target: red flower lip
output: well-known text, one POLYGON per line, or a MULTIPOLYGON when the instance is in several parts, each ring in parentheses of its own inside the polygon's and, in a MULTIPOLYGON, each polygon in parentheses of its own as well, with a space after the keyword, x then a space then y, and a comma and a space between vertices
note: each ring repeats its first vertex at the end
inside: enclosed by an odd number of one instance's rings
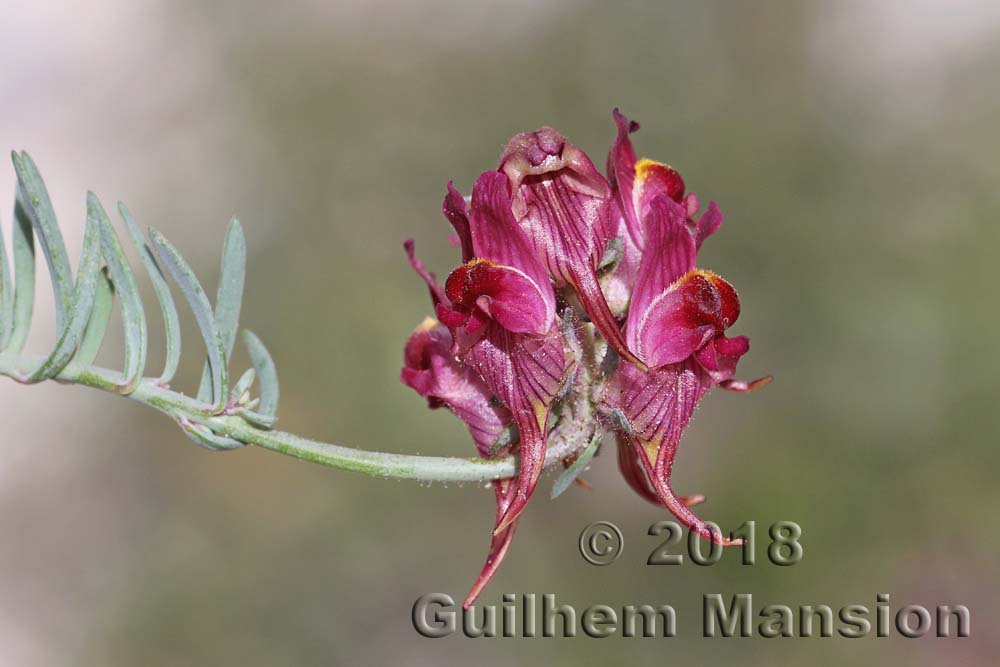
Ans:
MULTIPOLYGON (((638 355, 647 360, 651 368, 680 362, 710 346, 738 318, 740 306, 737 294, 730 284, 718 276, 707 271, 692 269, 647 303, 636 303, 630 314, 630 341, 638 355)), ((725 349, 735 352, 736 347, 727 344, 725 349)))

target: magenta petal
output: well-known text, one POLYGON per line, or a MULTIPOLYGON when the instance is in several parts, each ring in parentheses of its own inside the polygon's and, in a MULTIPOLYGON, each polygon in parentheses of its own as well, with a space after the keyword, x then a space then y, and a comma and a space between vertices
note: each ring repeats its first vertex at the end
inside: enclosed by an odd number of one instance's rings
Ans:
POLYGON ((501 160, 500 169, 509 179, 512 196, 511 205, 515 220, 531 243, 535 254, 539 257, 558 284, 575 284, 580 273, 592 272, 603 253, 609 234, 612 229, 610 187, 585 154, 549 127, 535 132, 519 134, 510 141, 501 160))
POLYGON ((496 282, 495 293, 480 296, 477 302, 481 308, 506 329, 514 333, 537 332, 544 327, 548 315, 544 302, 537 298, 537 290, 535 284, 522 275, 506 270, 496 282))
POLYGON ((549 127, 534 132, 518 134, 509 142, 501 159, 499 170, 509 178, 512 196, 511 205, 515 219, 530 241, 536 254, 546 265, 549 272, 557 282, 575 284, 575 278, 588 267, 592 270, 600 259, 615 222, 611 217, 611 187, 585 153, 549 127))
POLYGON ((635 244, 641 249, 644 244, 644 237, 639 218, 639 212, 634 209, 633 192, 635 185, 635 166, 637 157, 629 135, 641 128, 637 122, 631 121, 615 108, 613 114, 617 129, 617 135, 609 153, 607 163, 607 174, 622 210, 627 228, 635 244))
POLYGON ((495 172, 485 172, 477 180, 473 189, 470 225, 470 234, 475 257, 508 267, 519 272, 533 284, 544 313, 544 326, 535 328, 539 331, 545 331, 555 318, 555 296, 548 275, 519 228, 511 212, 509 183, 503 175, 495 172))
POLYGON ((698 197, 695 193, 688 193, 683 199, 681 203, 684 207, 688 221, 692 221, 700 208, 700 201, 698 197))
POLYGON ((658 495, 650 483, 640 460, 641 454, 633 447, 631 442, 622 433, 616 433, 617 449, 617 458, 620 471, 628 484, 642 498, 655 505, 661 505, 658 495))
MULTIPOLYGON (((721 367, 711 351, 706 352, 701 348, 717 335, 721 335, 739 316, 740 306, 738 297, 732 286, 719 276, 703 270, 693 270, 683 276, 655 298, 644 310, 640 310, 641 301, 638 296, 629 314, 628 327, 629 345, 652 367, 679 362, 698 351, 705 368, 718 371, 721 367)), ((722 344, 727 347, 723 354, 736 353, 748 344, 748 340, 726 339, 722 344)), ((639 283, 643 279, 641 268, 639 283)), ((641 288, 637 285, 637 295, 641 288)))
POLYGON ((719 370, 718 356, 715 349, 714 341, 710 341, 695 353, 695 358, 707 371, 711 372, 719 370))
POLYGON ((498 534, 513 523, 524 509, 536 485, 544 463, 547 434, 546 425, 553 401, 564 382, 572 362, 565 353, 560 332, 556 329, 544 336, 516 335, 495 324, 488 327, 486 335, 471 348, 464 358, 481 374, 486 385, 510 411, 519 430, 520 438, 519 450, 520 465, 510 506, 495 530, 498 534))
POLYGON ((714 327, 710 325, 691 327, 687 326, 687 317, 682 308, 676 308, 677 294, 667 293, 657 305, 664 307, 651 309, 654 318, 651 325, 643 328, 644 336, 638 350, 651 369, 668 364, 677 363, 686 359, 711 340, 715 333, 714 327))
POLYGON ((613 113, 618 132, 609 154, 607 165, 608 176, 613 185, 614 195, 622 208, 629 231, 636 245, 641 249, 646 249, 649 234, 647 218, 649 205, 658 197, 665 196, 675 202, 684 204, 684 211, 689 204, 698 202, 694 196, 684 197, 685 185, 682 177, 676 170, 665 164, 646 159, 637 160, 629 135, 639 129, 639 124, 628 119, 615 109, 613 113))
POLYGON ((475 257, 474 253, 469 219, 465 199, 453 185, 451 181, 448 182, 446 195, 443 202, 442 211, 454 228, 462 250, 462 262, 466 263, 475 257))
POLYGON ((574 287, 586 312, 604 337, 623 357, 634 363, 640 363, 626 346, 620 327, 609 307, 600 286, 596 270, 614 226, 610 186, 586 155, 550 127, 535 132, 519 134, 510 141, 501 159, 500 170, 509 178, 512 189, 512 209, 516 220, 557 285, 569 284, 574 287))
POLYGON ((503 174, 491 171, 482 173, 474 184, 471 205, 470 231, 475 256, 520 269, 533 280, 541 284, 549 284, 548 273, 535 255, 534 250, 511 211, 511 193, 509 181, 503 174))
POLYGON ((457 328, 465 326, 470 318, 470 313, 456 310, 449 305, 443 303, 435 304, 435 312, 438 319, 450 329, 453 331, 457 328))
POLYGON ((712 340, 696 353, 695 358, 705 369, 716 383, 730 379, 735 373, 739 359, 749 351, 749 339, 745 336, 729 338, 719 335, 712 340))
MULTIPOLYGON (((493 393, 474 369, 460 362, 450 353, 451 337, 447 328, 428 319, 412 333, 404 349, 404 367, 401 372, 402 381, 428 399, 432 407, 446 406, 464 422, 473 438, 480 455, 486 457, 503 430, 511 421, 511 414, 506 408, 497 406, 492 399, 493 393)), ((485 564, 464 604, 466 608, 472 604, 493 576, 503 561, 510 546, 516 526, 511 522, 506 527, 493 535, 485 564)), ((509 479, 493 482, 497 503, 496 521, 498 525, 517 494, 517 484, 509 479)))
POLYGON ((717 352, 720 356, 738 358, 749 352, 750 346, 748 337, 744 336, 738 336, 730 338, 720 336, 714 341, 717 352))
POLYGON ((452 352, 455 356, 463 354, 482 338, 491 323, 489 316, 480 309, 461 310, 442 304, 438 304, 435 309, 438 320, 450 329, 453 339, 452 352))
POLYGON ((536 131, 518 134, 509 141, 501 157, 498 171, 506 174, 510 181, 514 199, 513 210, 517 218, 523 218, 531 204, 523 200, 519 194, 520 186, 537 178, 561 178, 572 191, 586 197, 605 199, 610 195, 610 186, 583 151, 569 142, 557 131, 549 127, 543 127, 536 131))
POLYGON ((625 228, 624 220, 620 219, 617 236, 622 239, 622 257, 611 273, 601 278, 602 288, 609 307, 616 317, 624 317, 627 313, 635 286, 641 261, 642 254, 625 228))
POLYGON ((435 275, 427 270, 424 264, 420 260, 415 257, 415 245, 413 239, 407 239, 404 243, 404 248, 411 266, 414 270, 424 281, 427 285, 431 294, 432 304, 435 306, 440 303, 448 303, 447 297, 445 296, 444 291, 438 282, 435 275))
POLYGON ((682 286, 664 291, 635 321, 633 327, 631 311, 629 334, 630 344, 640 357, 652 368, 685 360, 713 338, 716 332, 715 326, 705 321, 704 313, 707 308, 691 295, 691 291, 682 286))
MULTIPOLYGON (((445 293, 455 309, 471 311, 476 307, 513 333, 546 333, 554 322, 554 303, 548 301, 544 292, 537 284, 522 272, 512 267, 496 264, 488 260, 477 259, 458 267, 446 280, 445 293)), ((444 319, 448 325, 454 326, 454 319, 450 315, 444 319)))
MULTIPOLYGON (((516 526, 516 521, 499 532, 494 532, 491 536, 491 542, 485 563, 474 584, 463 603, 463 609, 468 609, 480 595, 499 568, 505 558, 511 544, 516 526)), ((497 505, 496 522, 499 523, 507 511, 514 495, 514 483, 510 480, 498 480, 493 483, 497 505)))
MULTIPOLYGON (((652 480, 662 504, 684 525, 707 541, 712 542, 725 546, 740 546, 746 541, 742 538, 728 538, 720 533, 713 530, 689 508, 685 498, 677 495, 670 484, 670 476, 676 449, 676 442, 673 447, 662 447, 655 465, 650 465, 647 458, 642 459, 652 480)), ((636 443, 636 447, 641 448, 641 444, 636 443)))
POLYGON ((723 216, 715 201, 709 203, 708 207, 695 224, 695 231, 696 247, 699 251, 705 239, 719 229, 723 222, 723 216))
MULTIPOLYGON (((632 195, 637 214, 643 225, 648 207, 653 200, 660 196, 665 196, 679 204, 683 203, 685 212, 689 201, 684 196, 685 185, 682 177, 677 171, 668 165, 648 159, 641 159, 636 164, 636 175, 632 195)), ((642 234, 649 234, 644 225, 642 234)))
POLYGON ((595 271, 592 270, 579 276, 574 284, 578 295, 583 306, 594 325, 611 347, 624 359, 633 364, 645 367, 644 363, 629 347, 618 323, 608 304, 595 271))
POLYGON ((682 364, 673 364, 645 372, 626 364, 619 365, 611 379, 602 398, 602 405, 609 410, 620 410, 629 423, 632 436, 654 447, 668 438, 679 439, 697 403, 714 385, 697 364, 689 361, 682 364))
POLYGON ((646 225, 649 235, 637 276, 627 323, 627 339, 629 347, 647 362, 654 363, 643 356, 649 352, 643 348, 640 338, 640 331, 648 320, 653 303, 665 293, 672 284, 694 268, 696 255, 695 243, 687 227, 686 218, 682 207, 665 196, 660 196, 651 203, 646 225))
POLYGON ((402 382, 430 401, 433 406, 446 406, 465 423, 481 455, 486 455, 503 430, 511 422, 511 415, 506 409, 493 404, 490 399, 493 395, 475 370, 459 362, 450 352, 452 344, 451 336, 447 328, 431 320, 427 320, 411 334, 404 348, 404 366, 400 373, 402 382))
MULTIPOLYGON (((641 460, 643 450, 634 446, 627 437, 620 433, 616 433, 618 459, 619 469, 629 486, 635 490, 640 497, 657 506, 663 506, 659 495, 650 482, 641 460)), ((705 497, 700 495, 682 496, 678 499, 688 507, 704 502, 705 497)))
POLYGON ((705 524, 687 506, 696 499, 687 499, 675 494, 670 484, 673 463, 679 442, 699 401, 713 387, 713 382, 695 362, 690 360, 682 364, 674 364, 646 372, 623 364, 617 369, 602 400, 605 409, 620 410, 630 424, 631 432, 622 436, 633 446, 635 456, 642 464, 660 503, 685 525, 705 538, 725 545, 742 543, 712 533, 705 524))

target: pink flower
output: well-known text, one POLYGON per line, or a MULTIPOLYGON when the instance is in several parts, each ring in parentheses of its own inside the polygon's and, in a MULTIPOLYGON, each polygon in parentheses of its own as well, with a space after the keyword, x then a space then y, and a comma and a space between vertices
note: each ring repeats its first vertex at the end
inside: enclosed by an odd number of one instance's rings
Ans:
MULTIPOLYGON (((459 236, 464 263, 450 274, 443 289, 412 254, 412 243, 407 244, 412 264, 429 286, 439 320, 448 328, 453 341, 449 351, 454 362, 480 379, 483 387, 507 410, 519 433, 520 472, 515 481, 496 483, 498 509, 490 552, 480 578, 470 595, 469 605, 494 572, 505 554, 517 520, 536 487, 545 457, 548 419, 553 402, 570 373, 571 361, 565 353, 556 315, 556 299, 549 276, 534 255, 511 213, 509 182, 504 175, 487 171, 476 180, 469 211, 463 198, 451 185, 442 208, 459 236)), ((452 408, 472 428, 479 414, 465 415, 452 408)))
POLYGON ((541 473, 546 447, 546 426, 551 406, 570 369, 556 317, 556 298, 548 273, 536 257, 511 212, 510 186, 502 174, 487 171, 478 178, 473 189, 470 212, 466 213, 463 198, 450 186, 444 205, 446 216, 451 220, 460 239, 465 263, 450 273, 445 285, 446 300, 436 305, 438 318, 451 329, 461 359, 481 374, 486 385, 511 412, 520 432, 520 469, 510 505, 494 530, 499 533, 522 513, 541 473))
POLYGON ((619 443, 633 451, 620 453, 619 464, 633 488, 648 499, 650 488, 637 475, 636 460, 642 465, 659 501, 690 529, 709 539, 726 545, 733 542, 711 532, 689 508, 692 503, 676 496, 669 481, 679 441, 699 400, 715 385, 735 391, 753 391, 770 381, 770 377, 748 382, 732 380, 739 358, 749 351, 749 339, 744 336, 727 338, 724 333, 739 317, 740 305, 736 291, 728 282, 711 272, 696 268, 696 254, 702 241, 721 226, 722 217, 713 203, 697 222, 690 220, 698 208, 693 194, 683 198, 684 182, 674 169, 646 160, 637 160, 627 134, 639 127, 615 111, 619 134, 609 158, 609 170, 615 174, 616 191, 632 241, 642 248, 642 260, 635 279, 626 325, 627 347, 648 365, 648 372, 629 364, 621 364, 611 378, 603 397, 603 406, 625 424, 619 443))
POLYGON ((746 393, 769 382, 769 377, 747 383, 733 379, 739 359, 750 349, 746 336, 726 337, 741 312, 737 293, 726 280, 695 265, 701 243, 721 226, 722 216, 714 202, 698 218, 699 203, 674 168, 636 156, 629 137, 639 126, 614 110, 618 133, 609 155, 605 179, 581 150, 550 127, 516 135, 503 151, 498 170, 482 173, 474 183, 470 205, 450 183, 442 208, 455 230, 462 260, 442 286, 414 255, 412 240, 405 244, 411 265, 427 284, 437 317, 417 327, 406 344, 401 380, 427 399, 431 408, 447 408, 465 423, 482 457, 518 452, 520 464, 516 479, 494 481, 497 509, 487 560, 464 604, 470 606, 500 566, 510 546, 516 524, 539 480, 547 447, 554 405, 561 405, 560 419, 571 419, 561 433, 588 443, 598 429, 616 430, 619 466, 628 483, 643 497, 666 508, 693 531, 722 544, 735 543, 711 532, 689 507, 704 498, 677 496, 669 482, 678 444, 697 403, 715 386, 746 393), (578 318, 569 306, 579 303, 589 319, 578 318))
MULTIPOLYGON (((448 408, 465 423, 481 456, 485 458, 492 456, 491 449, 513 420, 509 411, 492 400, 493 394, 473 368, 462 363, 451 353, 452 339, 448 329, 429 317, 411 334, 404 349, 404 367, 401 372, 401 381, 428 399, 429 408, 448 408)), ((486 562, 468 597, 468 604, 475 600, 501 564, 511 543, 516 525, 512 524, 492 537, 486 562)), ((500 480, 493 483, 497 505, 497 523, 501 520, 513 499, 515 485, 509 480, 500 480)), ((412 243, 407 248, 412 254, 412 243)))

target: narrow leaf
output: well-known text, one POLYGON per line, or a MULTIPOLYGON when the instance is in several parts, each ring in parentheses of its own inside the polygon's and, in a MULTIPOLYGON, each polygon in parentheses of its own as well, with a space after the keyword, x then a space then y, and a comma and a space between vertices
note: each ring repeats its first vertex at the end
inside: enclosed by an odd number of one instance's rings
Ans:
MULTIPOLYGON (((215 324, 225 346, 227 365, 231 356, 236 337, 245 281, 246 263, 246 241, 239 220, 233 219, 228 227, 224 243, 221 265, 220 278, 215 307, 215 324)), ((206 362, 198 392, 198 400, 208 401, 210 397, 211 383, 211 371, 210 364, 206 362)))
POLYGON ((241 417, 247 422, 253 426, 268 430, 272 428, 277 419, 275 416, 270 416, 261 414, 251 409, 244 407, 236 407, 234 414, 241 417))
POLYGON ((131 239, 150 278, 151 283, 160 305, 165 328, 166 350, 166 358, 163 372, 159 379, 160 384, 167 385, 175 375, 179 364, 181 349, 181 341, 180 322, 176 306, 169 287, 152 250, 146 241, 132 215, 123 203, 118 202, 118 210, 125 223, 131 239))
POLYGON ((224 451, 243 447, 245 443, 216 434, 205 425, 190 421, 185 415, 179 413, 174 417, 182 430, 193 442, 211 451, 224 451))
POLYGON ((94 303, 87 326, 77 352, 73 359, 77 363, 84 365, 91 365, 96 358, 104 338, 114 302, 114 288, 105 266, 97 282, 94 303))
POLYGON ((20 193, 15 200, 12 247, 15 281, 13 311, 13 326, 7 349, 16 355, 23 349, 30 327, 33 309, 35 288, 35 249, 33 228, 27 213, 22 205, 20 193))
POLYGON ((18 178, 22 204, 31 221, 46 259, 50 272, 56 308, 56 329, 61 332, 64 328, 71 309, 74 289, 71 269, 65 246, 47 190, 34 162, 25 151, 20 154, 12 153, 12 158, 18 178))
POLYGON ((8 257, 2 232, 2 225, 0 225, 0 354, 4 350, 9 342, 13 327, 13 316, 14 296, 8 257))
POLYGON ((618 236, 611 239, 608 243, 603 256, 597 267, 599 271, 617 264, 622 259, 624 246, 622 237, 618 236))
POLYGON ((519 441, 519 431, 516 423, 511 423, 503 429, 486 454, 487 458, 495 457, 505 447, 519 441))
POLYGON ((255 379, 256 375, 255 369, 251 368, 245 371, 231 390, 230 395, 229 403, 233 405, 245 403, 244 396, 247 395, 255 379))
POLYGON ((85 328, 89 320, 95 298, 100 256, 100 233, 98 227, 93 221, 88 219, 85 230, 82 255, 78 269, 76 285, 71 298, 69 314, 66 324, 60 332, 56 345, 49 357, 32 373, 26 378, 25 382, 34 383, 55 377, 70 361, 76 352, 85 328))
POLYGON ((622 410, 618 408, 613 408, 605 413, 605 415, 618 430, 626 434, 632 434, 633 432, 632 425, 622 410))
POLYGON ((263 415, 272 417, 276 415, 279 399, 279 386, 276 368, 272 358, 267 349, 259 338, 252 332, 248 330, 243 330, 243 341, 259 381, 260 391, 260 405, 256 411, 263 415))
POLYGON ((88 192, 87 199, 88 221, 94 222, 101 231, 101 243, 111 279, 115 287, 121 310, 126 345, 123 377, 118 391, 123 394, 131 394, 140 382, 145 365, 148 341, 146 321, 141 299, 135 279, 125 257, 122 247, 105 210, 94 193, 88 192))
POLYGON ((149 229, 153 247, 159 258, 184 295, 194 315, 206 345, 212 376, 212 408, 215 413, 223 412, 226 404, 228 383, 225 345, 216 328, 214 316, 208 298, 193 271, 177 250, 161 233, 154 229, 149 229))
POLYGON ((588 466, 598 449, 601 442, 601 434, 594 435, 591 441, 583 451, 578 456, 574 462, 562 473, 553 486, 550 497, 554 499, 567 490, 570 486, 588 466))

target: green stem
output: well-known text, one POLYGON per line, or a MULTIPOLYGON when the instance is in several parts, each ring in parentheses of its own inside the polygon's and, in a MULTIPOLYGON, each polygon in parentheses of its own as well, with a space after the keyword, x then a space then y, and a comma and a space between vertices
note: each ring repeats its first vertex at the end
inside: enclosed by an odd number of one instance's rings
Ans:
MULTIPOLYGON (((181 416, 192 422, 205 425, 217 434, 289 456, 330 467, 379 477, 448 482, 479 482, 515 476, 517 469, 516 457, 495 459, 439 457, 398 454, 363 450, 311 440, 282 431, 260 429, 233 415, 214 415, 208 405, 162 386, 153 378, 143 378, 128 398, 153 408, 175 419, 181 416)), ((71 363, 53 379, 59 382, 89 387, 113 393, 120 392, 121 373, 108 369, 71 363)), ((29 374, 43 361, 42 357, 0 354, 0 375, 20 380, 29 374)), ((550 444, 545 463, 546 467, 557 464, 587 443, 556 439, 550 444)))

